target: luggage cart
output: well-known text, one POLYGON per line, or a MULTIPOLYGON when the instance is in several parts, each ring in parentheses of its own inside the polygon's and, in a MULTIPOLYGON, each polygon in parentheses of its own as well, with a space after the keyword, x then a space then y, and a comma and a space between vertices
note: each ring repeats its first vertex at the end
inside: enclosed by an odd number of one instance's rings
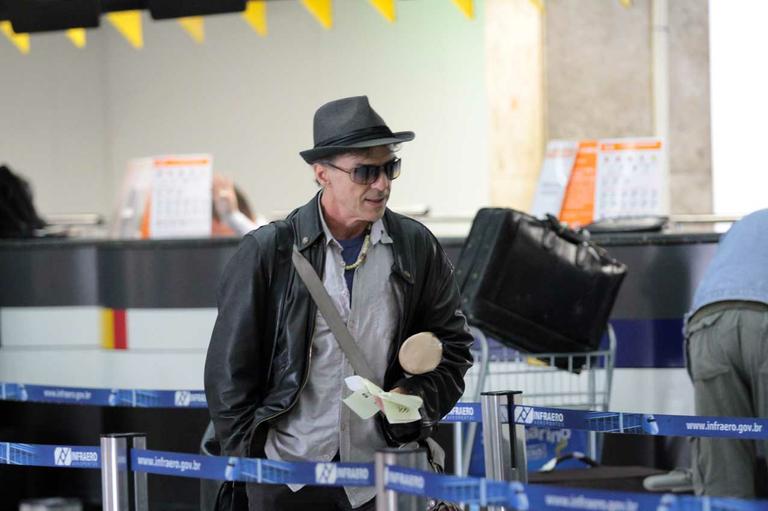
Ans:
MULTIPOLYGON (((472 350, 476 362, 465 376, 466 389, 461 401, 478 402, 483 391, 504 390, 522 390, 524 403, 536 406, 578 409, 600 411, 607 411, 609 406, 616 349, 616 337, 613 329, 609 323, 606 330, 608 341, 607 348, 595 351, 571 353, 523 353, 494 341, 490 342, 482 331, 474 327, 470 327, 476 342, 472 350)), ((455 448, 462 447, 455 457, 456 466, 461 468, 461 475, 467 475, 477 423, 470 423, 464 440, 455 442, 455 448)), ((595 433, 589 433, 589 456, 596 460, 600 451, 599 439, 595 433)))

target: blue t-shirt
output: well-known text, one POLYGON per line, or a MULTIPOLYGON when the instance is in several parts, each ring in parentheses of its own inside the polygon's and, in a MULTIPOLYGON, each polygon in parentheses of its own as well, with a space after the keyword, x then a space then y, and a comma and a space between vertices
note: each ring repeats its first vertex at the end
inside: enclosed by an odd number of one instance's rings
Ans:
MULTIPOLYGON (((366 234, 364 231, 360 236, 346 240, 337 240, 342 248, 342 258, 347 266, 356 262, 363 245, 366 234)), ((355 270, 345 270, 344 275, 350 295, 350 302, 352 291, 355 270)))
POLYGON ((695 293, 690 314, 694 313, 703 306, 720 301, 731 300, 741 300, 768 303, 768 209, 763 209, 746 216, 734 224, 720 240, 717 251, 695 293))

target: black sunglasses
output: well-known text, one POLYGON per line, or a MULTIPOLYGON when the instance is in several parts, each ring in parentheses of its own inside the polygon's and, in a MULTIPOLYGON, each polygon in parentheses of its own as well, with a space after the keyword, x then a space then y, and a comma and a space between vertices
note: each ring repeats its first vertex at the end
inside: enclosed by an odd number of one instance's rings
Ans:
POLYGON ((390 181, 396 179, 400 174, 401 162, 401 158, 393 158, 393 159, 381 165, 372 165, 366 164, 360 165, 350 170, 339 167, 328 161, 321 162, 324 164, 346 173, 349 175, 352 181, 358 184, 370 184, 376 181, 383 170, 390 181))

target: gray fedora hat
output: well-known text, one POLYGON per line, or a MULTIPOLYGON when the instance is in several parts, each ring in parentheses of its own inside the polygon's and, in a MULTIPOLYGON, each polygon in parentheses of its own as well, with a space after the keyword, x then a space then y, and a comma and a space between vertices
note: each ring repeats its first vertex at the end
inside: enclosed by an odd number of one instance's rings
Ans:
POLYGON ((367 96, 357 96, 332 101, 321 106, 315 113, 313 126, 314 140, 314 148, 299 152, 303 159, 309 164, 335 154, 343 153, 350 150, 406 142, 414 139, 415 135, 412 131, 397 132, 393 133, 387 126, 383 119, 371 108, 367 96))

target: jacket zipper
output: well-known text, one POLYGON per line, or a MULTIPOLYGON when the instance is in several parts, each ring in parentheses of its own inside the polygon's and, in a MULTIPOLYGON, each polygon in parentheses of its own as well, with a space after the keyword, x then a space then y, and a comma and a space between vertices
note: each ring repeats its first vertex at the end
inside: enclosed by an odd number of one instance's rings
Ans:
MULTIPOLYGON (((312 340, 314 336, 315 324, 315 318, 317 311, 315 305, 314 312, 310 314, 310 324, 308 328, 310 343, 306 360, 305 369, 301 384, 295 398, 287 408, 270 416, 261 419, 253 428, 254 432, 265 422, 272 420, 285 414, 291 410, 295 406, 299 399, 300 395, 307 383, 311 364, 312 352, 312 340)), ((312 310, 314 302, 310 296, 310 310, 312 310)), ((324 267, 324 252, 321 257, 321 263, 324 267)), ((251 446, 249 444, 249 451, 251 446)))

